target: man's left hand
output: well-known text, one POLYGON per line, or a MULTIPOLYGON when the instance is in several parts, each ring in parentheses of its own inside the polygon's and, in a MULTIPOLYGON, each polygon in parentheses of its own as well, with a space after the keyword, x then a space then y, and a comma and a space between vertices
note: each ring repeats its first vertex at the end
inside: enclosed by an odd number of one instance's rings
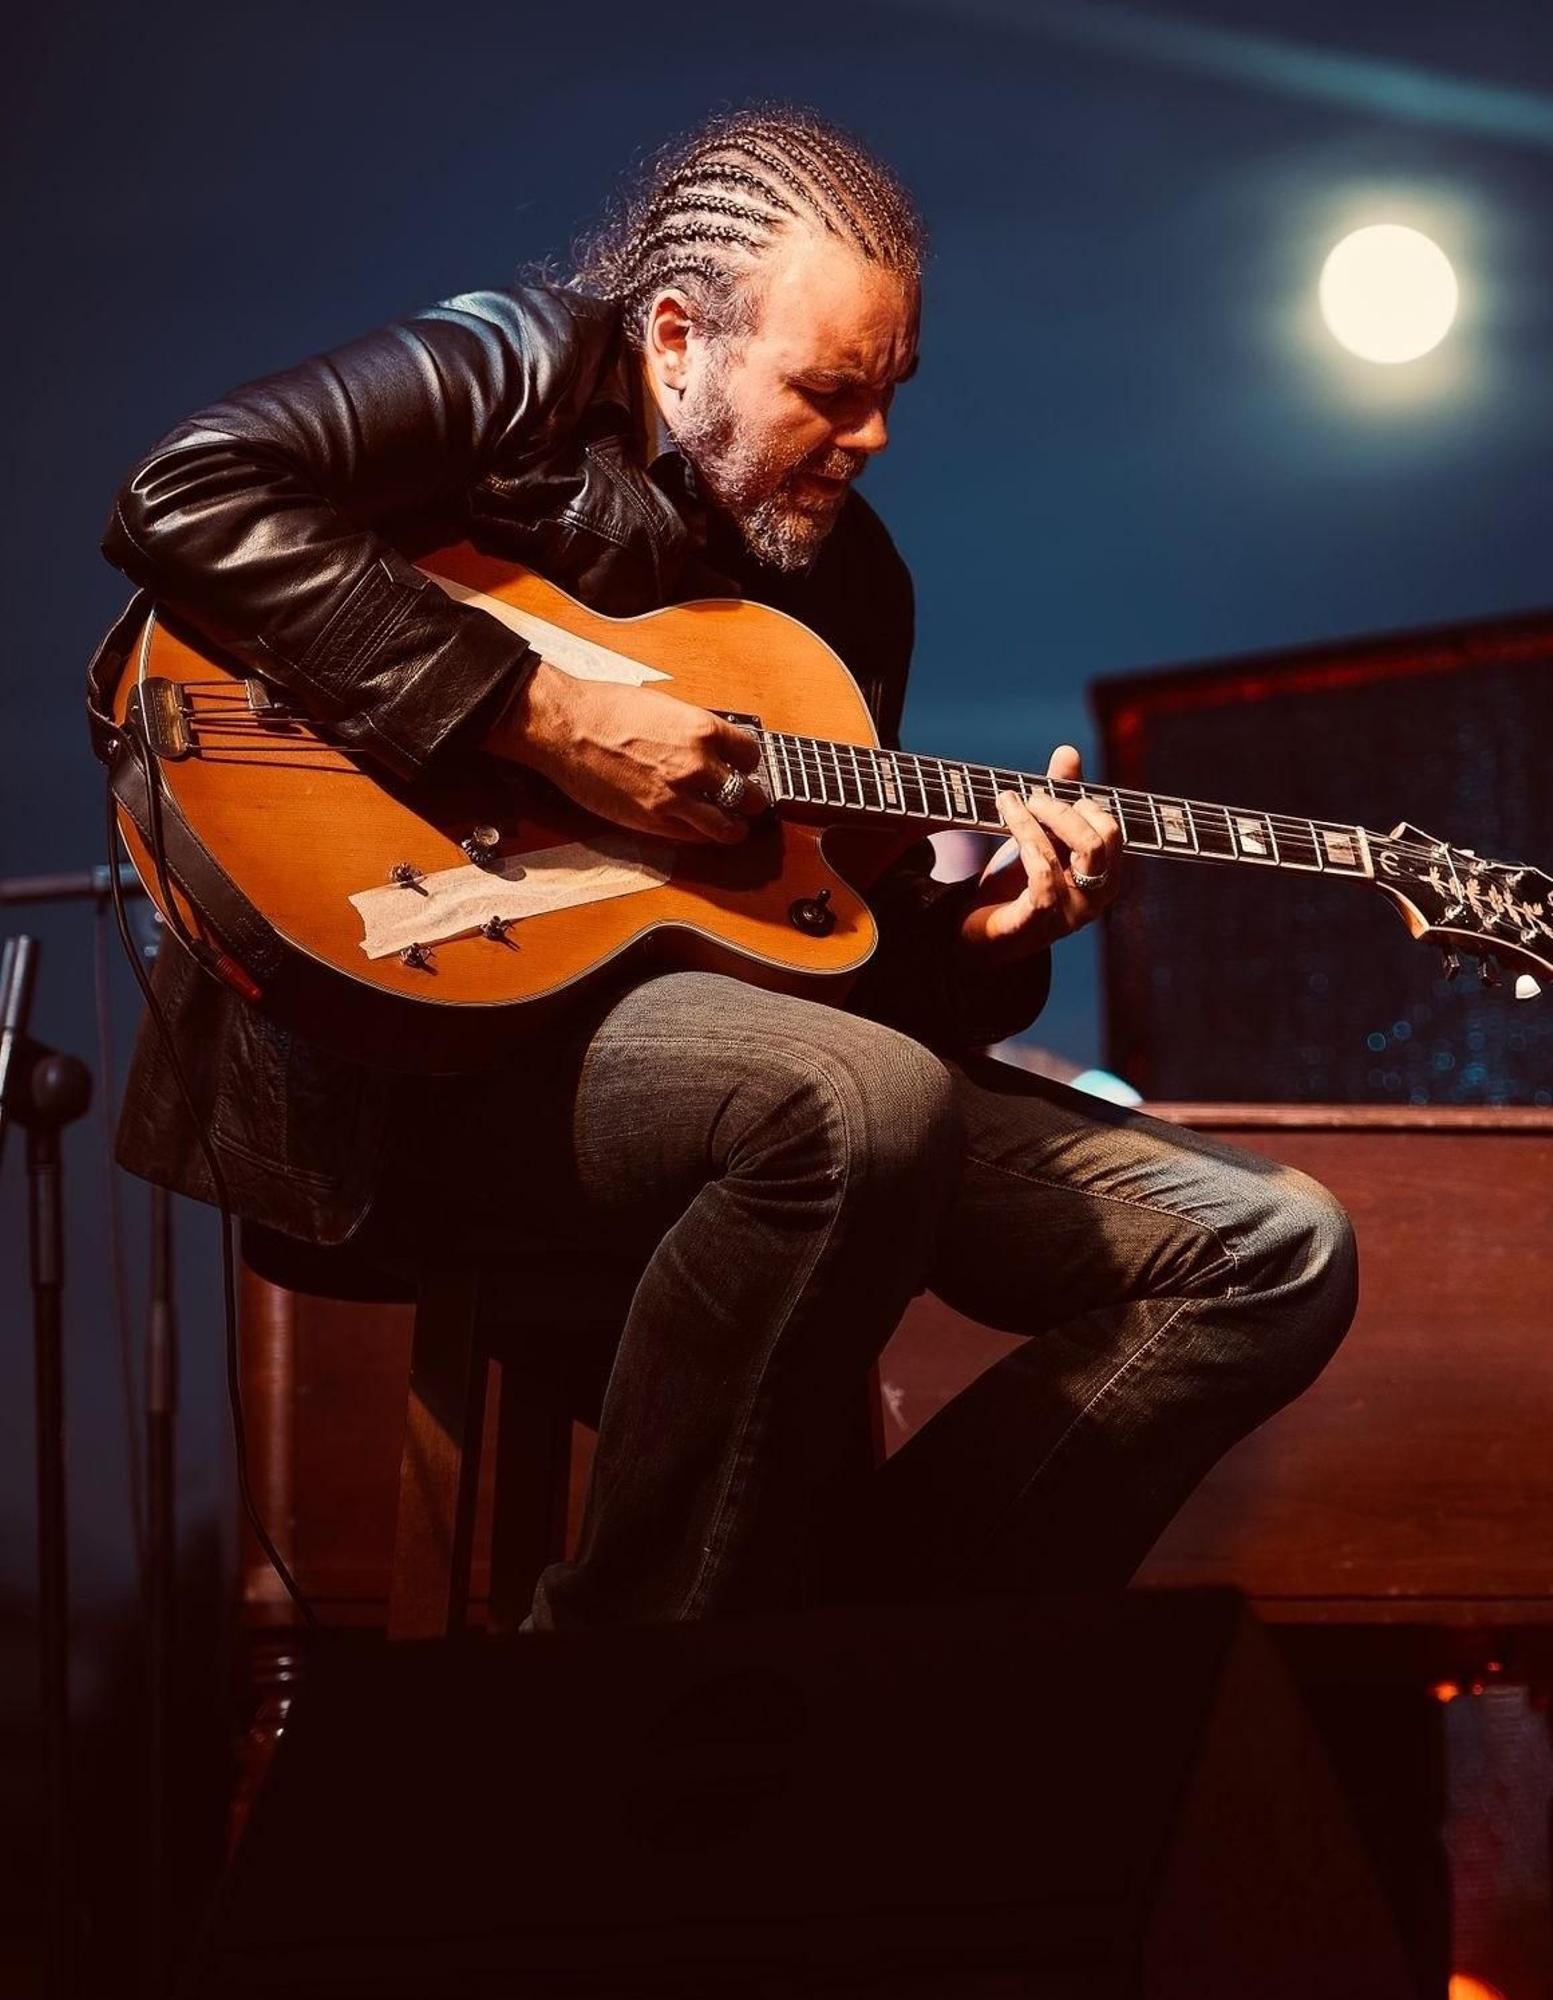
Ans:
MULTIPOLYGON (((1116 820, 1095 801, 1083 797, 1070 803, 1036 792, 1025 799, 1009 791, 998 793, 999 814, 1017 846, 1017 855, 991 861, 981 876, 981 894, 961 922, 960 941, 982 963, 1027 958, 1093 920, 1115 899, 1120 887, 1121 832, 1116 820)), ((1083 781, 1079 751, 1064 744, 1053 752, 1046 775, 1061 782, 1083 781)))

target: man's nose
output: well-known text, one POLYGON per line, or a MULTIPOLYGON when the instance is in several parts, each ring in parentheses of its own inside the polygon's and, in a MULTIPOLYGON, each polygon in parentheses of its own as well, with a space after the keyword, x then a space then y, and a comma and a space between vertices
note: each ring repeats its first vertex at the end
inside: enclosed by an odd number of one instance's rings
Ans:
POLYGON ((872 453, 882 451, 888 443, 887 421, 883 408, 876 404, 872 409, 847 428, 834 436, 833 443, 837 448, 872 453))

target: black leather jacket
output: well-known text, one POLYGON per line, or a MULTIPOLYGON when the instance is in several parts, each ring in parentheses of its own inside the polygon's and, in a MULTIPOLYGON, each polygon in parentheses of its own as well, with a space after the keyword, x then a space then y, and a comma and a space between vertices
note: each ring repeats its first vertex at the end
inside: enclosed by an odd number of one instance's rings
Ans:
MULTIPOLYGON (((854 492, 810 572, 784 577, 745 557, 727 525, 701 508, 683 460, 649 465, 634 365, 613 309, 555 286, 461 296, 238 390, 179 425, 132 471, 115 505, 103 550, 143 591, 92 662, 90 699, 96 744, 126 634, 151 598, 206 634, 361 751, 407 779, 480 739, 514 686, 524 648, 504 627, 432 586, 408 558, 461 539, 533 567, 600 611, 623 616, 709 593, 756 597, 800 617, 833 645, 859 680, 885 743, 896 744, 913 634, 910 577, 876 515, 854 492)), ((402 1084, 280 1029, 169 943, 154 977, 238 1212, 309 1242, 344 1241, 365 1216, 402 1084)), ((849 1003, 946 1051, 992 1041, 1030 1021, 1045 999, 1047 960, 970 981, 947 948, 966 893, 929 881, 925 841, 875 891, 882 943, 849 1003)), ((150 1018, 140 1031, 119 1128, 119 1160, 133 1171, 208 1201, 213 1189, 150 1018)))

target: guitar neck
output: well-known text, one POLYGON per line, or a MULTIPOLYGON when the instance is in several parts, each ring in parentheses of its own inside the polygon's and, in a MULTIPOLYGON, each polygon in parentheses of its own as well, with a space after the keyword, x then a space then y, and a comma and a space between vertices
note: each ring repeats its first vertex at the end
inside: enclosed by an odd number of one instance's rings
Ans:
POLYGON ((760 730, 766 776, 773 803, 813 807, 847 817, 920 822, 925 829, 959 828, 1007 836, 995 804, 998 791, 1040 792, 1063 801, 1093 800, 1117 819, 1127 850, 1206 862, 1229 862, 1372 879, 1376 849, 1389 845, 1388 838, 1360 827, 1078 781, 1054 780, 1042 774, 770 731, 760 730))

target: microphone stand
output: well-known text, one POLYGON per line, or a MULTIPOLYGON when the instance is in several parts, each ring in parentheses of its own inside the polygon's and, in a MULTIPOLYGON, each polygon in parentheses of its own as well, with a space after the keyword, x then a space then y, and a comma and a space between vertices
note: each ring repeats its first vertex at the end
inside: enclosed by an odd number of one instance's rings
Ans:
POLYGON ((176 1638, 176 1440, 178 1357, 171 1202, 166 1188, 151 1187, 150 1296, 145 1358, 146 1514, 147 1780, 143 1980, 147 2000, 159 2000, 168 1991, 170 1966, 168 1930, 171 1805, 173 1666, 176 1638))
MULTIPOLYGON (((142 1860, 143 1900, 140 1985, 148 2000, 162 2000, 170 1985, 169 1927, 172 1800, 173 1673, 176 1639, 176 1438, 179 1368, 171 1198, 164 1188, 150 1188, 150 1292, 144 1359, 145 1514, 146 1778, 142 1860)), ((128 862, 62 873, 0 879, 0 905, 87 900, 100 912, 112 897, 114 865, 123 897, 144 896, 142 885, 128 862)), ((137 942, 147 959, 155 958, 155 940, 137 942)), ((62 1531, 58 1590, 63 1591, 62 1531)))
POLYGON ((43 1725, 45 1804, 45 1992, 54 2000, 69 2000, 76 1990, 74 1899, 75 1873, 70 1755, 68 1559, 62 1332, 64 1257, 60 1133, 89 1108, 92 1080, 84 1062, 31 1041, 28 1033, 39 952, 36 940, 24 935, 6 940, 0 960, 0 1152, 12 1120, 26 1131, 29 1196, 29 1255, 35 1342, 40 1630, 40 1691, 43 1725))

